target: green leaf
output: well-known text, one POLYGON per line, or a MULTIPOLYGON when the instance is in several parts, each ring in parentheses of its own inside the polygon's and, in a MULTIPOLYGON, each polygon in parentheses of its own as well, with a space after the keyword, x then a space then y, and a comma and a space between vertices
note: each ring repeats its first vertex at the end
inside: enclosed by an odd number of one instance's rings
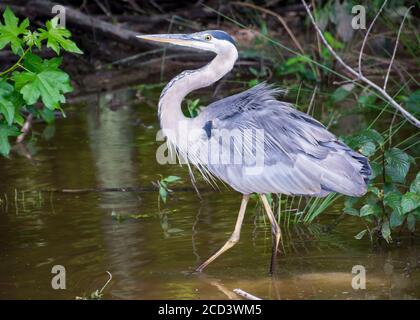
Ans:
POLYGON ((376 150, 376 146, 380 146, 384 141, 383 137, 375 130, 371 129, 366 129, 359 133, 344 139, 345 141, 351 148, 359 150, 362 154, 366 156, 370 156, 374 154, 376 150))
POLYGON ((361 134, 362 135, 369 139, 370 141, 374 142, 378 145, 380 145, 384 143, 384 139, 380 133, 374 129, 365 129, 367 130, 363 130, 361 134))
POLYGON ((416 176, 416 177, 412 183, 411 183, 410 187, 410 191, 413 192, 420 193, 420 171, 419 171, 416 176))
POLYGON ((397 213, 401 215, 402 214, 401 205, 401 197, 402 197, 400 193, 396 191, 393 191, 385 193, 384 198, 384 204, 387 205, 393 209, 397 213))
POLYGON ((420 90, 416 90, 411 94, 405 102, 407 109, 412 113, 417 114, 415 113, 420 113, 420 90))
POLYGON ((343 212, 345 212, 347 214, 355 216, 359 216, 359 212, 357 209, 353 208, 353 206, 358 200, 358 198, 354 197, 346 197, 346 199, 344 202, 344 207, 343 212))
POLYGON ((330 46, 334 49, 340 49, 344 48, 344 44, 337 40, 332 36, 332 34, 327 31, 325 31, 324 34, 324 36, 330 46))
POLYGON ((359 199, 360 198, 354 197, 346 197, 346 201, 345 199, 344 204, 347 209, 347 207, 349 208, 353 207, 353 205, 357 203, 359 199))
POLYGON ((368 230, 366 229, 363 230, 356 235, 353 237, 358 240, 362 239, 368 230))
POLYGON ((414 214, 410 213, 409 215, 408 213, 407 220, 407 226, 410 231, 413 232, 415 231, 416 218, 414 214))
POLYGON ((36 55, 32 53, 28 53, 25 57, 23 63, 23 64, 26 69, 35 73, 40 73, 40 72, 49 70, 52 71, 61 71, 58 66, 60 66, 62 61, 62 57, 58 57, 50 59, 43 59, 37 55, 36 55))
POLYGON ((368 141, 361 146, 358 151, 365 156, 367 156, 368 157, 373 155, 376 151, 376 147, 374 143, 369 141, 368 141))
POLYGON ((388 242, 391 240, 391 232, 390 225, 389 221, 385 221, 382 223, 381 232, 381 233, 384 239, 388 242))
POLYGON ((402 215, 394 211, 394 212, 391 213, 390 220, 390 227, 393 228, 401 226, 403 224, 405 217, 402 215))
POLYGON ((377 196, 377 198, 380 198, 381 196, 381 190, 377 187, 369 186, 368 189, 369 192, 371 192, 377 196))
POLYGON ((23 37, 23 41, 25 42, 27 46, 32 47, 30 46, 35 46, 39 49, 41 49, 41 41, 39 38, 39 33, 37 32, 36 31, 32 32, 28 30, 23 37))
POLYGON ((17 129, 17 128, 13 126, 8 126, 1 124, 0 125, 0 152, 3 156, 7 156, 9 154, 10 150, 10 144, 8 138, 11 136, 17 136, 21 133, 17 129))
POLYGON ((10 126, 14 121, 14 118, 15 108, 11 101, 4 98, 5 97, 0 96, 0 114, 4 114, 3 115, 10 126))
POLYGON ((12 49, 13 53, 21 55, 23 54, 22 43, 21 35, 25 34, 29 25, 29 20, 27 19, 23 20, 19 25, 19 20, 10 9, 11 8, 7 7, 3 14, 4 24, 0 23, 0 50, 4 48, 6 45, 10 44, 12 49))
POLYGON ((382 174, 382 165, 377 162, 371 162, 370 165, 371 165, 372 173, 370 177, 371 180, 375 179, 378 176, 382 174))
POLYGON ((368 107, 374 105, 376 100, 377 96, 368 92, 366 92, 359 96, 359 97, 358 101, 360 105, 364 107, 368 107))
POLYGON ((380 207, 376 204, 365 204, 360 210, 360 216, 362 217, 370 215, 377 215, 381 213, 381 211, 380 207))
POLYGON ((359 211, 357 209, 349 207, 347 207, 343 209, 343 213, 344 212, 349 215, 355 216, 359 216, 359 211))
POLYGON ((248 85, 248 87, 252 88, 253 87, 259 84, 259 80, 257 79, 251 79, 253 80, 249 80, 248 85))
POLYGON ((386 173, 394 182, 398 182, 403 183, 408 172, 410 167, 410 157, 406 153, 401 150, 397 148, 391 148, 385 152, 385 167, 386 173))
POLYGON ((412 192, 408 192, 402 196, 402 197, 401 203, 402 211, 404 214, 410 212, 414 210, 418 207, 420 206, 420 194, 418 193, 412 192))
POLYGON ((71 35, 70 31, 64 28, 61 28, 57 26, 58 21, 58 17, 54 17, 51 21, 46 21, 46 26, 47 30, 43 29, 38 29, 39 33, 40 33, 39 37, 40 41, 47 40, 47 47, 52 49, 57 55, 60 54, 60 47, 66 51, 81 54, 83 53, 72 40, 69 39, 71 35))
POLYGON ((194 100, 187 100, 187 106, 190 116, 193 117, 197 116, 199 112, 199 103, 200 99, 196 99, 194 100))
POLYGON ((16 87, 22 95, 27 104, 31 105, 35 104, 40 97, 46 107, 52 110, 58 108, 60 103, 66 102, 64 94, 72 91, 73 89, 70 83, 68 74, 60 70, 53 70, 47 69, 38 73, 29 71, 19 72, 13 72, 13 78, 16 87))
POLYGON ((181 178, 177 176, 169 176, 163 179, 163 181, 167 183, 172 183, 180 180, 181 178))
POLYGON ((161 187, 159 189, 159 193, 160 197, 165 204, 167 199, 168 194, 167 190, 165 189, 167 188, 161 187))
POLYGON ((42 119, 48 123, 48 124, 52 124, 55 120, 55 115, 54 111, 46 108, 42 108, 41 110, 37 110, 42 119))
POLYGON ((3 115, 5 119, 8 124, 9 125, 13 124, 14 120, 15 111, 15 107, 10 98, 14 90, 14 87, 9 83, 5 80, 1 80, 0 83, 0 114, 4 114, 3 115))

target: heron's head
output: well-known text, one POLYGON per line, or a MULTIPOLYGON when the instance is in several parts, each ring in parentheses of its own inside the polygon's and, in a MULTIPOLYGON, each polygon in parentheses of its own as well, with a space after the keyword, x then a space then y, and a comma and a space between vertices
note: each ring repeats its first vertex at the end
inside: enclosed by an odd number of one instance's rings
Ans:
POLYGON ((175 45, 187 47, 201 50, 206 51, 210 51, 214 52, 218 54, 227 51, 236 50, 235 40, 227 33, 223 31, 219 30, 209 30, 206 31, 188 34, 168 34, 146 35, 138 35, 137 37, 144 40, 167 43, 175 45))

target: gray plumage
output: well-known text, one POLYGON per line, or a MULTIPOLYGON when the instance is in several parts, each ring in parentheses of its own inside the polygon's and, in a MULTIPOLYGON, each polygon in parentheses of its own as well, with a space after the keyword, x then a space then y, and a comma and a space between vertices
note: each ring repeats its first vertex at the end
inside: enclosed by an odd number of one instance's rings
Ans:
POLYGON ((202 121, 211 121, 213 129, 243 130, 252 128, 265 130, 264 156, 264 167, 261 174, 251 175, 243 174, 242 164, 215 165, 207 164, 210 172, 230 185, 236 190, 244 194, 255 192, 260 193, 276 193, 319 196, 324 196, 331 192, 337 192, 352 196, 360 196, 366 192, 366 187, 371 171, 368 160, 341 142, 320 123, 308 115, 293 108, 291 104, 276 100, 276 96, 280 91, 263 83, 246 91, 210 104, 198 117, 202 121))

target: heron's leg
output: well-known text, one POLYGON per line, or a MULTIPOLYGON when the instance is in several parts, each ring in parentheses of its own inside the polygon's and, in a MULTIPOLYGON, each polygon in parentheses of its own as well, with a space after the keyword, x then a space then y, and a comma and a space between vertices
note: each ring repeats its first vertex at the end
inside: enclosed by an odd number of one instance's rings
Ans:
POLYGON ((265 194, 260 194, 261 199, 263 203, 264 207, 270 221, 272 227, 273 241, 272 256, 271 260, 270 273, 273 273, 275 268, 275 262, 277 255, 278 250, 279 242, 281 238, 281 230, 272 211, 271 207, 267 199, 265 194))
POLYGON ((243 199, 242 200, 240 209, 235 227, 234 231, 228 241, 213 255, 203 263, 195 270, 198 272, 200 272, 219 256, 226 251, 232 247, 239 241, 241 228, 244 216, 249 198, 249 195, 243 195, 243 199))

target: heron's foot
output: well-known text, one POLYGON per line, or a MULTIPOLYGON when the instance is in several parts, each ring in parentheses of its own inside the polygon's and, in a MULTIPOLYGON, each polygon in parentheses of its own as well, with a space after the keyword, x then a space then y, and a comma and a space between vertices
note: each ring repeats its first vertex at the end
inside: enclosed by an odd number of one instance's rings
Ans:
POLYGON ((196 272, 201 272, 212 262, 219 256, 226 251, 235 245, 239 240, 239 235, 234 233, 229 239, 223 246, 222 248, 221 248, 213 255, 198 267, 196 268, 196 272))

